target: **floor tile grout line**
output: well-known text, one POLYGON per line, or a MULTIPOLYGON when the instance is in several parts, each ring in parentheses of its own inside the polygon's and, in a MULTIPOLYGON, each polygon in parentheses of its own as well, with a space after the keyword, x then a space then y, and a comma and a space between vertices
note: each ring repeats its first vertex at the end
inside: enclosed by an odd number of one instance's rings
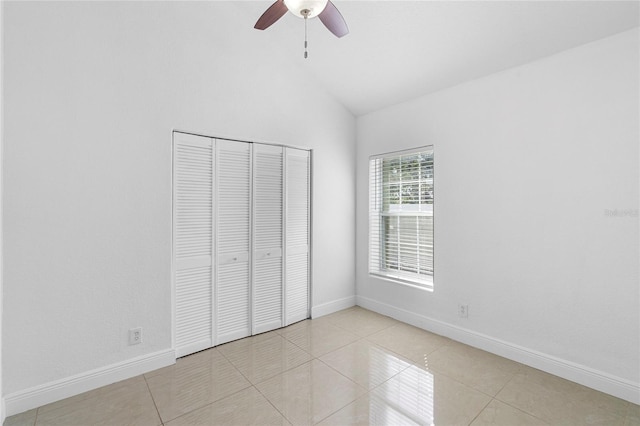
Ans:
POLYGON ((362 339, 364 339, 362 337, 358 336, 353 333, 350 333, 358 337, 357 339, 353 341, 341 346, 331 350, 331 351, 322 354, 317 356, 303 348, 303 347, 297 344, 293 341, 289 339, 285 336, 283 336, 286 340, 293 344, 302 350, 310 354, 312 357, 317 358, 321 356, 324 356, 334 351, 342 348, 362 339))
MULTIPOLYGON (((333 352, 337 351, 357 342, 363 339, 359 337, 358 339, 345 344, 335 348, 330 351, 317 356, 316 357, 316 358, 320 359, 319 358, 327 355, 333 352)), ((314 356, 316 355, 311 354, 314 356)))
POLYGON ((37 407, 36 410, 36 414, 34 420, 33 426, 37 426, 38 416, 40 408, 41 407, 37 407))
MULTIPOLYGON (((335 414, 349 405, 366 396, 375 397, 373 391, 381 387, 385 384, 390 381, 403 372, 413 366, 420 367, 409 361, 408 365, 392 375, 380 383, 376 385, 371 388, 366 388, 340 372, 324 361, 318 358, 319 362, 320 361, 344 377, 350 380, 358 386, 365 389, 365 393, 359 396, 347 404, 341 407, 332 413, 317 422, 316 424, 321 422, 325 420, 331 416, 335 414)), ((485 406, 480 412, 486 408, 485 406)), ((363 338, 362 340, 367 340, 363 338)), ((376 344, 371 342, 369 343, 376 344)))
MULTIPOLYGON (((194 412, 195 411, 200 410, 206 407, 214 404, 231 397, 254 386, 251 384, 248 386, 243 388, 223 397, 194 408, 188 411, 166 421, 166 423, 172 422, 181 417, 185 416, 194 412)), ((163 426, 165 423, 163 420, 163 426)), ((161 420, 162 422, 162 417, 161 420)))
POLYGON ((222 351, 218 350, 218 351, 225 360, 241 375, 249 384, 253 386, 253 383, 248 379, 250 378, 246 377, 244 373, 237 367, 235 365, 222 351))
MULTIPOLYGON (((312 356, 314 355, 303 348, 299 345, 297 344, 286 336, 281 334, 282 337, 286 340, 302 350, 308 353, 312 356)), ((307 321, 311 321, 310 319, 307 321)))
MULTIPOLYGON (((344 311, 339 311, 337 312, 320 317, 316 318, 315 319, 316 320, 323 318, 325 318, 325 321, 330 324, 353 334, 357 334, 353 330, 345 327, 339 323, 334 321, 330 316, 334 314, 348 316, 348 313, 340 313, 344 311)), ((395 326, 399 324, 389 324, 373 332, 363 335, 358 334, 361 337, 365 337, 395 326)), ((359 308, 367 312, 369 312, 377 316, 390 319, 396 322, 400 322, 393 318, 385 316, 381 314, 361 308, 359 308)), ((314 319, 308 319, 312 322, 314 319)))
POLYGON ((513 381, 518 374, 516 371, 512 376, 502 388, 498 391, 494 397, 496 401, 504 404, 516 410, 533 417, 545 423, 545 424, 549 424, 548 420, 543 419, 536 415, 520 407, 514 405, 510 403, 498 398, 498 396, 507 385, 513 381))
POLYGON ((547 421, 548 420, 543 419, 536 415, 520 408, 507 403, 496 398, 495 399, 495 400, 508 406, 520 412, 530 416, 544 423, 549 425, 552 424, 547 421))
POLYGON ((368 389, 366 392, 343 406, 339 407, 339 408, 318 421, 313 423, 313 425, 315 425, 320 423, 337 413, 343 409, 357 401, 362 398, 363 398, 369 394, 370 392, 368 389))
MULTIPOLYGON (((319 422, 326 419, 352 403, 368 394, 371 395, 372 391, 382 386, 412 366, 423 369, 418 363, 382 345, 368 339, 367 337, 376 333, 371 333, 370 335, 361 337, 358 341, 364 340, 371 344, 382 348, 402 357, 406 361, 410 364, 403 368, 372 388, 367 388, 365 393, 349 403, 330 414, 319 422)), ((494 399, 494 396, 490 395, 456 379, 444 373, 436 371, 432 369, 427 368, 424 370, 428 373, 435 373, 442 375, 459 384, 489 397, 490 398, 486 405, 479 411, 469 424, 471 424, 494 399)), ((365 387, 346 376, 326 362, 318 357, 317 358, 318 360, 339 374, 361 387, 365 387)), ((447 344, 444 344, 424 355, 428 355, 433 353, 448 346, 447 344)), ((515 374, 515 372, 503 386, 503 388, 512 379, 515 374)), ((342 348, 337 348, 335 350, 320 356, 325 356, 342 348)), ((355 341, 349 344, 357 343, 355 341)), ((384 329, 390 328, 389 326, 384 329)))
POLYGON ((348 403, 346 405, 342 406, 333 412, 314 424, 320 423, 344 408, 367 395, 373 396, 372 391, 378 388, 392 379, 402 372, 409 368, 411 366, 409 365, 405 367, 374 387, 370 388, 364 386, 356 382, 356 381, 345 375, 327 363, 323 360, 319 358, 314 358, 316 359, 334 371, 339 374, 353 383, 357 386, 365 390, 364 393, 348 403))
POLYGON ((547 420, 540 418, 540 417, 521 408, 499 399, 496 396, 492 399, 499 403, 501 403, 507 406, 524 414, 532 417, 544 423, 545 424, 549 425, 552 424, 547 421, 547 420))
MULTIPOLYGON (((521 407, 515 405, 502 399, 498 398, 498 396, 501 392, 510 382, 514 380, 517 375, 521 374, 516 372, 497 394, 494 398, 499 402, 507 405, 512 408, 531 416, 537 419, 542 421, 547 424, 553 424, 550 420, 548 421, 529 411, 521 407)), ((575 383, 562 378, 543 371, 543 373, 547 374, 553 377, 573 383, 575 383)), ((579 402, 582 401, 574 396, 569 397, 569 399, 574 402, 579 402)), ((622 420, 624 420, 626 416, 622 415, 622 420)), ((557 392, 554 385, 553 391, 557 392)), ((616 414, 608 410, 608 411, 615 415, 616 414)), ((626 404, 629 404, 628 400, 626 404)), ((524 366, 524 364, 520 364, 524 366)))
POLYGON ((142 374, 143 379, 145 382, 146 386, 155 408, 162 425, 164 425, 164 421, 160 413, 156 402, 147 380, 146 375, 142 374))
POLYGON ((357 386, 362 388, 368 391, 368 388, 366 388, 358 383, 354 380, 347 376, 342 373, 328 364, 326 362, 319 358, 315 358, 315 359, 323 364, 344 378, 345 378, 356 385, 357 386))
MULTIPOLYGON (((367 393, 380 386, 399 374, 409 368, 409 367, 414 364, 407 360, 403 360, 401 361, 406 362, 410 365, 408 365, 385 380, 372 388, 365 387, 361 385, 332 366, 325 361, 320 358, 323 357, 340 349, 340 348, 335 350, 328 353, 315 358, 316 359, 324 364, 344 377, 348 379, 357 385, 365 389, 367 393)), ((344 345, 343 348, 350 345, 344 345)), ((357 341, 365 340, 364 338, 357 341)), ((357 343, 354 342, 350 344, 357 343)), ((371 342, 370 343, 375 344, 371 342)))
POLYGON ((404 361, 411 363, 411 364, 415 364, 415 362, 409 358, 399 353, 398 352, 383 345, 368 339, 369 338, 363 338, 363 340, 365 340, 371 344, 379 347, 396 355, 402 358, 401 360, 404 361))
MULTIPOLYGON (((318 358, 314 356, 314 355, 285 337, 284 335, 279 335, 284 339, 311 357, 311 358, 304 362, 295 366, 282 371, 256 383, 252 382, 231 360, 228 356, 218 349, 220 353, 248 382, 257 389, 256 385, 263 383, 276 377, 279 375, 292 370, 310 362, 318 358)), ((312 321, 310 320, 303 320, 306 321, 312 321)), ((249 336, 250 339, 253 336, 249 336)))
MULTIPOLYGON (((427 371, 432 371, 441 375, 443 375, 452 380, 469 388, 482 393, 500 402, 507 403, 497 398, 498 394, 520 373, 520 370, 514 372, 495 394, 493 395, 461 381, 438 369, 427 368, 427 371)), ((466 343, 447 338, 451 342, 466 346, 469 346, 482 352, 490 355, 505 359, 516 364, 519 368, 526 365, 513 360, 510 360, 501 356, 466 344, 466 343)), ((514 406, 507 404, 513 408, 518 410, 539 420, 544 421, 533 414, 514 406)), ((370 340, 370 335, 365 337, 368 341, 378 345, 392 352, 397 353, 384 345, 370 340)), ((430 352, 429 354, 439 351, 451 346, 451 344, 445 344, 430 352)), ((410 362, 420 368, 425 368, 421 365, 414 361, 410 362)), ((424 332, 438 335, 428 330, 420 329, 424 332)), ((443 337, 445 336, 437 335, 443 337)))
MULTIPOLYGON (((493 395, 468 384, 438 369, 426 367, 411 359, 381 344, 372 341, 368 339, 365 339, 369 342, 385 349, 401 357, 415 367, 422 369, 430 373, 435 373, 444 376, 453 381, 468 388, 481 393, 494 399, 500 391, 514 378, 517 373, 512 373, 511 377, 507 380, 503 386, 493 395)), ((448 346, 446 343, 437 348, 423 355, 425 356, 430 355, 448 346)))
MULTIPOLYGON (((267 396, 263 394, 257 386, 258 383, 263 383, 279 375, 284 374, 284 371, 260 382, 254 383, 246 377, 242 371, 234 365, 232 361, 223 353, 219 351, 221 354, 247 381, 263 398, 286 420, 291 424, 294 423, 286 416, 271 402, 267 396)), ((312 359, 295 367, 285 370, 288 371, 310 362, 313 358, 312 359)), ((307 353, 301 347, 300 349, 307 353)), ((241 390, 248 389, 245 388, 241 390)), ((312 356, 311 354, 308 355, 312 356)))
POLYGON ((313 358, 311 358, 297 365, 293 366, 273 375, 260 380, 255 382, 255 383, 252 381, 246 376, 234 365, 240 372, 250 384, 254 386, 260 384, 261 384, 276 377, 281 374, 283 374, 310 362, 314 359, 312 355, 308 354, 313 358))
MULTIPOLYGON (((483 390, 481 390, 471 385, 449 375, 449 374, 439 371, 431 369, 431 370, 427 369, 426 371, 433 375, 434 374, 441 376, 443 376, 452 381, 467 388, 493 399, 495 396, 483 390)), ((412 364, 415 366, 422 369, 422 367, 416 364, 412 364)))
MULTIPOLYGON (((227 357, 221 349, 223 347, 227 345, 242 341, 249 341, 253 338, 257 336, 260 336, 262 334, 257 334, 259 335, 252 336, 248 336, 244 338, 237 340, 229 342, 216 346, 212 347, 218 350, 219 352, 227 357)), ((261 343, 268 342, 272 340, 274 340, 279 337, 286 340, 283 336, 278 333, 277 334, 277 335, 265 338, 256 343, 256 344, 261 343)), ((245 352, 241 350, 239 351, 236 352, 245 352)), ((271 330, 275 332, 277 330, 271 330)), ((229 361, 231 362, 230 358, 229 361)))
POLYGON ((494 396, 494 398, 498 396, 505 388, 508 384, 512 382, 518 373, 517 371, 514 373, 512 373, 511 377, 506 381, 502 387, 498 390, 494 396))
MULTIPOLYGON (((303 348, 293 342, 281 335, 277 336, 275 336, 272 338, 266 339, 258 343, 261 343, 270 340, 275 339, 275 337, 279 337, 285 341, 285 342, 293 345, 307 354, 311 356, 313 356, 312 354, 307 351, 303 348)), ((219 349, 217 350, 226 357, 229 361, 230 362, 235 365, 229 356, 219 349)))
POLYGON ((260 395, 282 416, 289 424, 293 424, 293 421, 290 419, 276 407, 268 397, 264 395, 257 385, 265 382, 294 369, 311 362, 315 359, 313 355, 297 345, 293 342, 288 339, 282 334, 278 333, 284 340, 292 344, 310 356, 312 358, 297 366, 290 368, 279 373, 273 376, 256 383, 251 382, 232 362, 232 361, 222 354, 243 376, 260 395))
POLYGON ((298 348, 311 357, 312 358, 296 366, 287 369, 282 371, 281 372, 255 383, 252 381, 245 375, 240 370, 222 351, 218 350, 221 354, 242 376, 253 386, 260 384, 277 376, 286 372, 290 371, 303 365, 315 359, 314 355, 308 352, 304 349, 293 342, 289 340, 285 337, 281 335, 281 337, 298 348))
MULTIPOLYGON (((365 338, 369 342, 372 344, 382 348, 399 356, 405 361, 407 361, 412 364, 420 368, 426 369, 428 371, 435 371, 427 367, 423 368, 422 364, 420 364, 412 359, 392 349, 385 345, 365 338)), ((427 353, 423 354, 423 356, 427 356, 448 345, 444 344, 442 346, 438 347, 427 353)))
MULTIPOLYGON (((383 348, 389 351, 402 357, 404 361, 408 361, 410 365, 404 368, 401 372, 413 366, 433 375, 434 373, 453 381, 458 384, 466 387, 472 390, 480 393, 493 399, 495 396, 493 395, 461 381, 459 379, 455 378, 444 372, 432 368, 424 367, 420 364, 410 359, 405 356, 383 346, 383 348)), ((394 377, 398 374, 400 374, 400 371, 394 375, 394 377)), ((507 382, 512 380, 512 376, 507 382)), ((434 350, 428 354, 435 352, 434 350)), ((506 386, 506 382, 503 387, 506 386)), ((499 393, 499 391, 495 394, 499 393)))
MULTIPOLYGON (((365 393, 370 393, 375 390, 379 388, 400 374, 412 366, 414 364, 410 364, 400 370, 381 382, 371 388, 366 388, 348 377, 346 377, 361 387, 365 388, 367 392, 365 393)), ((332 368, 331 366, 327 364, 330 368, 332 368)), ((339 373, 342 374, 339 371, 335 370, 339 373)), ((355 398, 358 399, 360 398, 355 398)))
MULTIPOLYGON (((358 335, 362 337, 366 337, 377 333, 397 325, 399 324, 390 324, 380 329, 368 334, 364 335, 365 336, 358 335)), ((332 322, 331 319, 327 319, 327 322, 353 334, 357 334, 355 332, 342 326, 339 324, 332 322)), ((383 317, 392 319, 395 321, 399 321, 389 317, 384 316, 383 317)), ((383 315, 379 314, 377 314, 381 316, 383 315)))
MULTIPOLYGON (((234 392, 230 394, 199 406, 192 409, 187 412, 183 413, 176 417, 171 419, 168 419, 167 422, 171 422, 178 418, 195 411, 234 395, 253 386, 253 383, 246 378, 246 376, 234 366, 223 353, 216 347, 214 347, 201 351, 200 352, 208 351, 216 348, 216 352, 220 354, 247 382, 249 385, 234 392)), ((164 421, 160 415, 161 423, 162 421, 164 425, 164 421)), ((149 389, 150 393, 151 393, 150 387, 149 389)), ((147 385, 149 387, 148 382, 147 385)), ((153 400, 153 393, 152 398, 153 400)), ((145 379, 146 382, 146 376, 145 379)), ((155 405, 155 399, 154 402, 155 405)), ((156 407, 157 410, 157 404, 156 407)))
MULTIPOLYGON (((318 424, 334 414, 368 394, 370 391, 370 389, 366 388, 345 375, 318 357, 314 358, 314 359, 320 362, 344 378, 348 380, 356 386, 365 390, 363 394, 357 397, 343 406, 340 407, 334 411, 318 421, 313 424, 318 424)), ((325 356, 332 352, 334 352, 342 348, 341 347, 321 356, 325 356)), ((357 341, 362 340, 361 338, 357 341)), ((344 347, 349 345, 345 345, 344 347)))
POLYGON ((494 399, 493 396, 478 412, 475 416, 468 424, 468 426, 470 426, 480 415, 489 405, 494 399))
POLYGON ((261 396, 279 413, 288 423, 293 424, 293 422, 273 404, 271 400, 265 395, 262 392, 256 385, 252 385, 261 396))
MULTIPOLYGON (((315 356, 287 339, 291 343, 305 352, 309 354, 312 358, 309 360, 299 365, 283 371, 282 372, 255 384, 251 382, 253 386, 288 422, 293 424, 293 421, 286 416, 269 400, 267 396, 263 394, 257 386, 258 385, 294 369, 306 364, 311 364, 315 359, 355 385, 365 391, 364 393, 355 399, 340 407, 336 410, 314 424, 318 423, 329 417, 368 393, 369 389, 365 388, 326 363, 317 356, 315 356)), ((335 351, 356 342, 352 342, 334 350, 335 351)), ((325 354, 319 356, 324 356, 334 351, 331 351, 325 354)), ((363 340, 363 338, 360 338, 356 341, 363 340)))

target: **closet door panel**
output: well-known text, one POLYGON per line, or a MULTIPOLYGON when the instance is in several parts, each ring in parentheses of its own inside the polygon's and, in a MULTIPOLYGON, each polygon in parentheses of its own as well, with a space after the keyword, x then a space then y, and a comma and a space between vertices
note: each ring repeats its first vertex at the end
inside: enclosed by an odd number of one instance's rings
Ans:
POLYGON ((216 333, 215 344, 220 344, 251 335, 250 287, 251 279, 250 259, 251 245, 251 144, 241 142, 216 140, 216 168, 215 179, 217 192, 216 215, 216 235, 217 273, 215 283, 215 329, 216 333))
POLYGON ((285 173, 286 179, 285 203, 286 211, 285 278, 285 326, 309 317, 310 232, 310 155, 309 151, 290 148, 286 148, 285 159, 286 169, 285 173))
POLYGON ((283 296, 283 265, 282 258, 283 236, 283 147, 254 144, 253 149, 253 265, 253 335, 278 328, 283 326, 282 302, 283 296))
POLYGON ((214 150, 212 140, 204 137, 175 133, 174 138, 174 160, 173 173, 174 185, 173 240, 175 303, 175 346, 177 356, 183 356, 212 346, 212 271, 213 229, 212 225, 213 193, 212 179, 214 150))

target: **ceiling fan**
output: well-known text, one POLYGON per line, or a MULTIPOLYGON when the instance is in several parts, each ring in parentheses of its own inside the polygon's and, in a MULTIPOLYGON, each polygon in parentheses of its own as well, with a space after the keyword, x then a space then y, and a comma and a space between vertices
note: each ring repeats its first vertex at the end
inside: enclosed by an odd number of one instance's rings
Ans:
POLYGON ((336 36, 340 38, 348 34, 349 32, 347 25, 342 15, 330 0, 276 0, 262 15, 255 24, 254 28, 261 30, 267 29, 277 21, 288 11, 297 16, 305 20, 305 58, 307 57, 306 24, 307 19, 316 17, 317 16, 328 30, 336 36))

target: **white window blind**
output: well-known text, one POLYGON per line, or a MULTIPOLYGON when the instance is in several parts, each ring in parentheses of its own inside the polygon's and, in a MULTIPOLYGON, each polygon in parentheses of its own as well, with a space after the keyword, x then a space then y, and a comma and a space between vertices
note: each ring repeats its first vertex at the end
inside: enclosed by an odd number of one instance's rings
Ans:
POLYGON ((433 146, 428 146, 412 150, 386 154, 370 157, 369 252, 369 270, 370 274, 433 290, 433 250, 434 246, 433 215, 434 175, 433 146))

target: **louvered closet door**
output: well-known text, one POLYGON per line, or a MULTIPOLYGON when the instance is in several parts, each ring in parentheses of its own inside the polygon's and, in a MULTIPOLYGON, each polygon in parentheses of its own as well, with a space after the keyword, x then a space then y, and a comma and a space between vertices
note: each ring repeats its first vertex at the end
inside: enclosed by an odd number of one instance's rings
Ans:
POLYGON ((253 144, 253 251, 253 310, 253 334, 269 331, 283 326, 282 304, 283 300, 283 263, 282 259, 283 235, 283 147, 258 144, 253 144))
POLYGON ((251 335, 250 288, 251 279, 250 268, 251 188, 251 144, 241 142, 216 140, 216 180, 217 195, 216 224, 217 236, 216 243, 217 263, 215 285, 215 329, 216 333, 215 344, 220 344, 251 335))
POLYGON ((286 208, 285 257, 285 305, 286 325, 309 318, 309 275, 310 201, 310 155, 309 151, 290 148, 286 148, 285 159, 286 169, 285 173, 286 198, 285 202, 286 208))
POLYGON ((212 211, 213 195, 212 178, 214 149, 212 139, 178 133, 174 133, 174 202, 173 239, 175 302, 175 347, 177 356, 183 356, 212 346, 212 248, 213 240, 212 211))

